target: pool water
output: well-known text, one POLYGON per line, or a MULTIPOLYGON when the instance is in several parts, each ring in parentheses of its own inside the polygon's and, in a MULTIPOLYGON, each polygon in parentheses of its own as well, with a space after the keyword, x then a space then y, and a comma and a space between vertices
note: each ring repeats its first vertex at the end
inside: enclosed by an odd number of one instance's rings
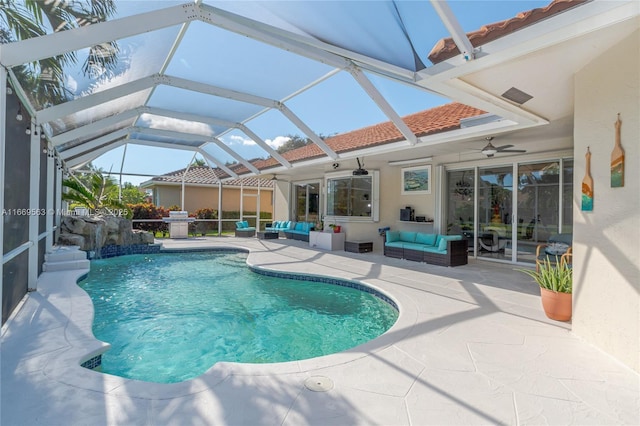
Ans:
POLYGON ((92 261, 90 274, 78 284, 91 296, 95 309, 93 331, 96 338, 111 344, 112 348, 102 355, 102 372, 150 382, 175 383, 199 376, 219 361, 250 363, 270 363, 306 359, 338 352, 357 346, 382 334, 394 324, 399 314, 394 307, 369 293, 345 286, 267 276, 251 271, 246 264, 246 253, 195 252, 191 253, 164 253, 153 255, 134 255, 92 261))

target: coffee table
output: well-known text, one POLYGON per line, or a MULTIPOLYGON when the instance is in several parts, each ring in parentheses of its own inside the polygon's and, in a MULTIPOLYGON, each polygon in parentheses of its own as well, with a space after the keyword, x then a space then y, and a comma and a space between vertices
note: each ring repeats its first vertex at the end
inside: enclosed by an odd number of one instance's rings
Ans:
POLYGON ((279 232, 277 231, 260 231, 255 234, 257 234, 257 238, 261 240, 268 239, 278 239, 279 237, 279 232))

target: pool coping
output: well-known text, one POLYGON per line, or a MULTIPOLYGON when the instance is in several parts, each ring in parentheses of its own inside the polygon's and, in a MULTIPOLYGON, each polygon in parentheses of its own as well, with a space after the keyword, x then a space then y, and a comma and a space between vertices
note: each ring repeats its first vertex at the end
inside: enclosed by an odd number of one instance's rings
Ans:
POLYGON ((2 328, 2 367, 1 424, 249 424, 253 425, 346 424, 447 424, 453 421, 462 424, 640 424, 639 374, 572 334, 569 324, 548 320, 542 312, 537 285, 513 266, 471 260, 467 266, 450 268, 388 258, 380 252, 357 254, 319 250, 297 241, 205 237, 162 242, 166 246, 180 248, 188 246, 250 248, 249 262, 260 267, 291 272, 314 273, 359 281, 389 293, 401 305, 400 321, 380 337, 348 351, 309 360, 263 365, 218 363, 204 375, 178 384, 158 384, 119 378, 79 367, 80 355, 105 349, 91 334, 93 307, 84 291, 74 284, 82 272, 48 272, 40 276, 37 291, 28 294, 19 311, 2 328), (332 388, 322 393, 310 386, 329 382, 332 388))
POLYGON ((343 352, 303 360, 263 364, 253 364, 229 362, 218 362, 200 376, 182 382, 165 384, 125 378, 91 370, 80 365, 86 361, 108 350, 110 345, 95 338, 91 330, 94 316, 93 304, 88 294, 76 284, 89 270, 59 272, 50 274, 65 274, 66 278, 57 277, 52 281, 46 273, 42 275, 37 288, 43 296, 50 294, 51 286, 56 288, 55 297, 48 299, 57 309, 69 309, 69 321, 63 331, 69 346, 50 361, 43 370, 46 377, 80 389, 116 395, 122 393, 132 398, 151 399, 171 399, 204 392, 232 375, 256 375, 313 374, 315 370, 346 364, 370 356, 391 346, 409 334, 418 317, 418 310, 410 298, 399 291, 390 292, 373 283, 346 279, 336 274, 310 274, 260 266, 252 262, 252 256, 256 253, 250 248, 232 246, 226 247, 218 245, 212 248, 200 247, 193 249, 163 249, 162 252, 217 251, 247 252, 247 267, 283 274, 324 277, 341 281, 354 281, 372 289, 387 297, 395 303, 398 310, 398 318, 391 328, 376 338, 343 352), (58 301, 71 302, 70 306, 55 306, 58 301), (70 330, 75 328, 83 332, 78 336, 70 330))

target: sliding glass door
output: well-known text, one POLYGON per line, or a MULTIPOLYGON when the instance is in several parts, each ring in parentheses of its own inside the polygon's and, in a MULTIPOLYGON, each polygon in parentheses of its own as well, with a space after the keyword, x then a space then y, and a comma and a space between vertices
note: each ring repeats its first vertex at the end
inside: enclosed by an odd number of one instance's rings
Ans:
POLYGON ((512 252, 512 230, 511 223, 512 219, 513 187, 513 166, 499 166, 498 167, 480 168, 478 172, 478 226, 477 239, 478 247, 477 256, 511 260, 512 252))
POLYGON ((292 216, 294 221, 307 222, 319 222, 320 220, 319 214, 320 210, 320 182, 315 181, 311 182, 298 183, 294 185, 294 199, 295 197, 294 210, 292 216))
POLYGON ((469 246, 469 251, 473 252, 475 243, 474 232, 475 213, 474 204, 475 182, 475 169, 467 169, 469 170, 453 171, 448 172, 447 179, 448 206, 447 213, 447 233, 455 235, 462 235, 468 240, 469 246))
POLYGON ((546 243, 552 235, 559 233, 572 233, 573 201, 573 160, 568 159, 546 162, 541 162, 530 164, 519 164, 518 169, 518 224, 517 242, 518 249, 517 260, 530 263, 535 262, 536 248, 539 244, 546 243))
POLYGON ((536 245, 547 242, 551 235, 561 232, 572 233, 573 159, 562 159, 531 163, 518 163, 447 171, 446 200, 447 233, 462 235, 469 240, 470 254, 481 258, 530 263, 535 262, 536 245))

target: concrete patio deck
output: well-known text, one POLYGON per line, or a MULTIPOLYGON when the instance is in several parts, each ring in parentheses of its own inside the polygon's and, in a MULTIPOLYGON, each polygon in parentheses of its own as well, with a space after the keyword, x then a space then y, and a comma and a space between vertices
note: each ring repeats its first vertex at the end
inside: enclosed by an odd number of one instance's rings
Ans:
POLYGON ((94 372, 78 366, 81 361, 104 347, 90 333, 93 310, 89 297, 74 283, 81 272, 53 272, 42 274, 37 291, 28 295, 18 313, 2 328, 0 424, 5 425, 304 425, 344 425, 367 424, 396 425, 459 424, 640 424, 640 376, 570 333, 570 324, 554 322, 544 317, 535 283, 512 266, 472 261, 465 267, 447 268, 383 257, 380 253, 323 252, 298 241, 231 238, 203 238, 163 241, 166 248, 211 247, 245 247, 252 251, 247 262, 258 267, 355 279, 376 287, 396 300, 400 308, 400 319, 385 335, 346 352, 303 361, 260 365, 219 363, 197 379, 168 385, 140 382, 94 372), (334 385, 328 392, 313 392, 304 386, 308 378, 334 385))

